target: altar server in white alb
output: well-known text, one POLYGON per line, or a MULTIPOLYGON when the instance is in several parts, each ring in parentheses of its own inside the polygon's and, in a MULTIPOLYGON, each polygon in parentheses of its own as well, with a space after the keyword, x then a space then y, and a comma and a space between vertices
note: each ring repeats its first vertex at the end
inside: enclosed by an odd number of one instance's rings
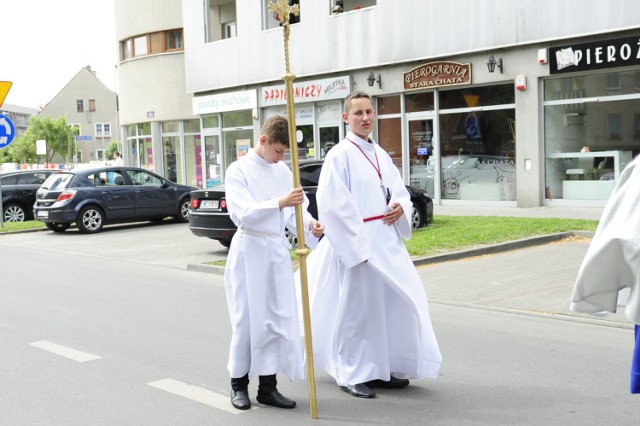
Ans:
POLYGON ((251 407, 248 391, 249 377, 259 376, 257 402, 283 408, 293 408, 296 403, 282 395, 277 389, 276 373, 283 372, 290 380, 303 379, 303 353, 301 344, 295 285, 288 241, 285 236, 285 228, 296 230, 295 205, 303 204, 306 243, 311 247, 315 246, 324 229, 307 211, 308 201, 301 187, 294 189, 291 170, 281 161, 288 150, 288 126, 286 117, 277 116, 267 119, 262 128, 259 142, 255 148, 229 166, 225 178, 227 208, 238 229, 232 240, 225 270, 225 287, 232 329, 228 367, 231 377, 231 403, 238 409, 245 410, 251 407))
POLYGON ((615 312, 619 304, 624 304, 625 316, 635 324, 635 349, 632 362, 630 393, 640 393, 640 217, 640 156, 637 156, 622 172, 610 197, 603 211, 598 227, 579 270, 571 299, 570 310, 600 316, 615 312), (621 294, 628 295, 626 302, 619 295, 621 290, 626 290, 621 294))
POLYGON ((319 218, 326 227, 325 236, 308 258, 308 277, 310 297, 312 332, 315 365, 332 375, 342 390, 356 397, 371 398, 375 396, 374 387, 401 388, 407 386, 410 378, 437 378, 442 359, 430 319, 428 303, 423 284, 401 239, 410 239, 412 203, 399 171, 388 154, 370 137, 375 121, 375 114, 370 96, 364 92, 354 92, 347 97, 343 117, 350 129, 345 138, 328 152, 320 175, 317 196, 319 218))

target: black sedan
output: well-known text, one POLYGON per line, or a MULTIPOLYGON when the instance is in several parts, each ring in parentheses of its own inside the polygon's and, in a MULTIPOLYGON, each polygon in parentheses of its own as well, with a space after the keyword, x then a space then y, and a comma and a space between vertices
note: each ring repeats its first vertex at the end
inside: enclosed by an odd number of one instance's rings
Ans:
POLYGON ((95 233, 101 231, 106 223, 121 223, 139 221, 160 221, 167 217, 172 217, 181 222, 188 222, 190 192, 197 188, 174 183, 158 175, 143 169, 132 167, 103 167, 99 168, 57 173, 49 177, 37 192, 34 213, 36 220, 44 222, 48 229, 57 232, 64 232, 74 222, 81 233, 95 233))
MULTIPOLYGON (((218 240, 223 246, 228 247, 236 230, 236 226, 231 220, 227 210, 224 185, 220 185, 214 188, 191 191, 191 202, 189 216, 189 228, 194 235, 206 237, 218 240)), ((307 160, 300 162, 300 182, 309 200, 309 211, 313 217, 317 217, 316 191, 323 160, 307 160)), ((433 202, 426 192, 407 186, 413 204, 412 219, 412 225, 414 229, 426 226, 433 221, 433 202)), ((295 237, 291 234, 289 238, 293 243, 295 237)))
POLYGON ((52 174, 59 171, 55 169, 36 169, 32 170, 17 170, 0 174, 0 190, 2 194, 2 213, 4 222, 20 222, 33 219, 33 207, 36 197, 36 192, 43 182, 52 174))

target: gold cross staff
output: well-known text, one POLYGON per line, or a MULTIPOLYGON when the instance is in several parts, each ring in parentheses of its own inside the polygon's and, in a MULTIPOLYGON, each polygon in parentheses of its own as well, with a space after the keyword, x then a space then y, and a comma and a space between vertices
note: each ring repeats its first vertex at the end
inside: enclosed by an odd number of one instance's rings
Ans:
MULTIPOLYGON (((295 77, 290 71, 288 42, 290 34, 290 14, 299 16, 299 5, 290 6, 288 0, 278 0, 275 5, 271 0, 268 5, 269 12, 276 12, 282 22, 284 41, 285 63, 285 73, 282 78, 285 83, 286 92, 290 153, 294 188, 300 187, 300 178, 296 132, 293 87, 293 81, 295 77)), ((304 225, 302 215, 302 205, 296 205, 295 209, 297 236, 298 243, 295 252, 298 255, 301 281, 301 289, 305 338, 305 345, 307 361, 307 376, 311 418, 317 419, 317 405, 314 370, 310 314, 307 278, 306 258, 310 251, 305 245, 304 236, 304 225)))

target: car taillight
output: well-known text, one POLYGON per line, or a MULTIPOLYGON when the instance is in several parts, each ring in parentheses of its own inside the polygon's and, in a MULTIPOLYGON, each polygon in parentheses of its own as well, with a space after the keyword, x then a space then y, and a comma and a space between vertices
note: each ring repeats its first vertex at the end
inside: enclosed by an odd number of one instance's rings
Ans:
POLYGON ((227 207, 226 199, 221 199, 220 202, 220 208, 222 209, 226 209, 227 207))
POLYGON ((77 191, 75 190, 65 190, 58 196, 57 201, 58 202, 60 202, 72 199, 75 195, 77 191))
POLYGON ((199 208, 200 204, 200 200, 198 199, 192 199, 190 203, 190 207, 194 209, 195 209, 199 208))

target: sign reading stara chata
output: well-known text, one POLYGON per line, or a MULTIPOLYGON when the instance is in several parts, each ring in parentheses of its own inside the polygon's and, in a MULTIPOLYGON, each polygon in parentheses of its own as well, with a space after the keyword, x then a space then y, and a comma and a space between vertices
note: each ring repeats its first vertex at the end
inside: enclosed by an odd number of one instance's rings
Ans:
POLYGON ((471 84, 471 63, 464 64, 450 61, 440 61, 421 65, 409 71, 404 73, 404 90, 427 88, 432 88, 455 85, 471 84))

